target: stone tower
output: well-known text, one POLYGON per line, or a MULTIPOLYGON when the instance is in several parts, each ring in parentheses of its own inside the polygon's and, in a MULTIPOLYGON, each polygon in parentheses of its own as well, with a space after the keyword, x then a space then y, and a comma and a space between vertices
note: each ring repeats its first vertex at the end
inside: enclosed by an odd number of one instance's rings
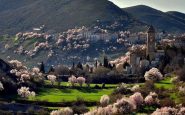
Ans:
POLYGON ((153 26, 151 26, 148 28, 147 35, 147 45, 146 43, 147 46, 146 50, 146 54, 147 60, 148 58, 150 62, 151 61, 155 58, 155 30, 153 26))

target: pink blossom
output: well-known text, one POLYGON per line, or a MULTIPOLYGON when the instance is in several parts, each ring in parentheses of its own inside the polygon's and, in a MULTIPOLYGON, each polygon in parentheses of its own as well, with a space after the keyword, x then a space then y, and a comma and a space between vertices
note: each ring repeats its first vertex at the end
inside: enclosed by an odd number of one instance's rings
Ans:
POLYGON ((117 102, 113 104, 113 106, 115 109, 116 113, 125 114, 131 113, 135 108, 136 110, 136 105, 130 100, 126 98, 121 98, 123 99, 117 100, 117 102))
POLYGON ((151 81, 149 80, 154 81, 158 81, 163 79, 163 76, 157 68, 154 68, 150 69, 150 70, 146 72, 144 76, 146 81, 151 81))
POLYGON ((68 80, 69 84, 70 82, 73 87, 77 82, 77 79, 73 74, 68 80))
POLYGON ((137 92, 135 93, 134 94, 130 96, 130 100, 134 102, 132 103, 135 103, 135 105, 139 106, 144 102, 143 95, 142 97, 141 93, 137 92))
POLYGON ((131 89, 131 91, 136 92, 140 89, 140 86, 138 85, 134 85, 131 89))
POLYGON ((21 74, 21 78, 24 82, 24 80, 30 79, 30 75, 28 74, 21 74))
POLYGON ((110 99, 108 95, 103 95, 100 100, 101 105, 103 106, 107 106, 109 103, 110 99))
POLYGON ((50 80, 52 85, 54 85, 54 83, 56 80, 56 76, 54 75, 49 75, 47 76, 48 80, 50 80))
POLYGON ((159 104, 159 102, 158 95, 154 92, 150 92, 150 94, 144 99, 145 103, 145 104, 150 105, 159 104))
POLYGON ((77 79, 77 83, 82 87, 82 86, 85 82, 87 80, 83 77, 78 77, 77 79))
POLYGON ((185 115, 185 107, 184 107, 180 108, 180 109, 178 113, 178 115, 185 115))
POLYGON ((40 69, 36 67, 34 67, 33 69, 32 67, 32 72, 37 74, 38 73, 40 72, 40 69))
POLYGON ((55 110, 50 113, 50 115, 73 115, 73 110, 72 109, 67 107, 68 108, 58 109, 60 110, 55 110))
POLYGON ((164 107, 160 109, 155 109, 157 110, 150 115, 177 115, 177 109, 169 107, 164 107))

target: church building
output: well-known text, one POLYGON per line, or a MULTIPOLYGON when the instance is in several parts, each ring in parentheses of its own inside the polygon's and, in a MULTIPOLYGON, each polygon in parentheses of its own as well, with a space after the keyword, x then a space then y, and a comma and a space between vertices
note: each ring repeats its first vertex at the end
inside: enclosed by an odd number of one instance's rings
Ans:
POLYGON ((144 45, 136 45, 132 46, 131 50, 130 51, 129 58, 129 62, 132 72, 130 73, 134 74, 138 74, 141 70, 140 69, 144 67, 142 66, 146 66, 146 68, 156 67, 158 66, 160 62, 159 60, 161 56, 164 56, 164 51, 158 50, 156 48, 156 39, 155 34, 156 32, 153 26, 150 26, 147 31, 147 35, 146 44, 144 45))

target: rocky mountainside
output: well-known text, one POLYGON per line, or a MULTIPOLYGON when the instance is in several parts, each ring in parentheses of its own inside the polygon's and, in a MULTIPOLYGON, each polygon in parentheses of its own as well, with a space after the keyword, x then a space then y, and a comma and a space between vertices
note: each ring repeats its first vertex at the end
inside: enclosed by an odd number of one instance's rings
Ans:
POLYGON ((136 18, 141 21, 146 23, 150 25, 152 24, 153 25, 160 31, 164 30, 168 32, 177 33, 181 33, 185 32, 185 14, 177 12, 163 12, 153 8, 143 5, 140 5, 136 6, 125 8, 123 10, 131 14, 136 18))

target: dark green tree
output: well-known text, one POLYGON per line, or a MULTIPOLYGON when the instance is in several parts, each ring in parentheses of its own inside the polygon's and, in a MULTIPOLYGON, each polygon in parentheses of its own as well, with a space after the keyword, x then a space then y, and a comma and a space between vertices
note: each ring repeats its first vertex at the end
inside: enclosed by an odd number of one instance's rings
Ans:
POLYGON ((109 66, 108 58, 105 56, 104 59, 104 67, 108 68, 109 66))
POLYGON ((55 71, 54 67, 52 66, 51 66, 48 73, 51 73, 55 71))
POLYGON ((82 70, 83 70, 83 66, 80 61, 77 65, 77 68, 81 69, 82 70))
POLYGON ((39 70, 40 68, 40 72, 45 73, 45 66, 43 62, 41 62, 40 66, 39 70))

